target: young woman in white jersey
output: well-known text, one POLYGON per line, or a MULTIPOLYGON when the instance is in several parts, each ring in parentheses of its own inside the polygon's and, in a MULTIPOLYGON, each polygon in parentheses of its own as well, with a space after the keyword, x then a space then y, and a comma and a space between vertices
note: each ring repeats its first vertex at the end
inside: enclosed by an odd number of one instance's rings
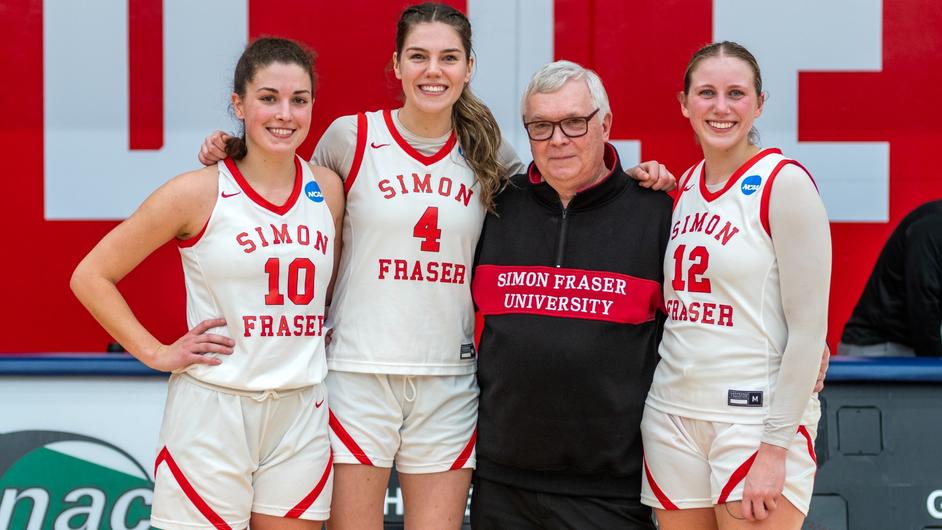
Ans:
POLYGON ((665 262, 665 303, 668 314, 657 367, 642 423, 645 452, 645 480, 642 500, 655 508, 661 529, 800 528, 811 498, 815 468, 813 441, 820 412, 814 388, 824 344, 831 259, 828 218, 811 177, 799 163, 783 157, 777 149, 760 149, 752 125, 762 112, 764 100, 759 67, 751 53, 737 43, 721 42, 704 47, 691 58, 679 99, 683 115, 689 119, 705 159, 682 175, 665 262))
POLYGON ((244 137, 228 140, 228 158, 216 165, 178 175, 150 195, 136 212, 105 236, 77 267, 70 282, 76 295, 108 332, 148 367, 171 373, 156 469, 156 482, 151 525, 164 529, 224 528, 283 529, 318 529, 329 516, 332 471, 325 387, 324 317, 343 214, 343 184, 333 171, 301 161, 294 153, 309 131, 314 91, 313 56, 296 42, 266 37, 249 44, 236 66, 232 98, 234 113, 244 124, 244 137), (179 245, 186 275, 188 332, 168 345, 153 336, 136 318, 115 285, 151 253, 169 240, 179 245))

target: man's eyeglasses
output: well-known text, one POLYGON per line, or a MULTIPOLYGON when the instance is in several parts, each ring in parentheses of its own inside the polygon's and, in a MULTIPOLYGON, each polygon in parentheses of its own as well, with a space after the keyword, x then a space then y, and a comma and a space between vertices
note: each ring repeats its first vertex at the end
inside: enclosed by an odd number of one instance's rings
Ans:
POLYGON ((556 121, 539 121, 523 122, 530 139, 536 141, 542 141, 550 139, 553 135, 556 127, 559 126, 563 134, 570 138, 575 138, 583 136, 588 133, 588 121, 598 113, 600 109, 598 108, 586 117, 571 117, 556 121))

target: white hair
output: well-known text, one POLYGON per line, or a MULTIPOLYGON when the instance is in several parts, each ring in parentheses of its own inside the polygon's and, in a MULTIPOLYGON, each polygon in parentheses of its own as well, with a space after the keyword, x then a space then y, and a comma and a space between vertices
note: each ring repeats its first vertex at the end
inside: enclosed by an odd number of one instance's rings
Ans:
POLYGON ((595 106, 600 109, 597 118, 602 122, 606 115, 610 114, 610 107, 607 93, 599 76, 592 70, 585 68, 578 64, 570 61, 562 60, 547 64, 534 74, 529 83, 521 101, 521 109, 526 109, 527 99, 534 93, 551 93, 557 91, 567 82, 574 79, 583 79, 586 83, 595 106))

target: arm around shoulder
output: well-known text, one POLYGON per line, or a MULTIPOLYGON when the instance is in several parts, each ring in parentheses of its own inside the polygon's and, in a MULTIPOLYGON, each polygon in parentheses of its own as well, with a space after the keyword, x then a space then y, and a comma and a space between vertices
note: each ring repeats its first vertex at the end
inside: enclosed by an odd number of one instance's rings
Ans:
POLYGON ((328 168, 345 180, 351 171, 357 145, 358 125, 358 115, 347 115, 336 118, 327 128, 317 143, 311 159, 311 164, 328 168))

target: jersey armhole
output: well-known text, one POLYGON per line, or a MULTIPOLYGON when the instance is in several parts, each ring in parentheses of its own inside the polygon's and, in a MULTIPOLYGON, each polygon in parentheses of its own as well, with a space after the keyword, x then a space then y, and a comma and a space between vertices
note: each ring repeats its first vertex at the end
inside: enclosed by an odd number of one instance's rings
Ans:
POLYGON ((699 164, 696 164, 685 171, 682 175, 679 181, 676 194, 673 198, 672 213, 676 208, 683 193, 684 193, 686 185, 691 178, 694 170, 699 164))
POLYGON ((800 168, 808 177, 817 190, 817 185, 810 173, 803 165, 794 160, 784 159, 777 164, 771 172, 763 189, 760 204, 760 221, 766 233, 771 237, 771 230, 769 218, 769 211, 772 188, 776 177, 783 168, 788 165, 794 165, 800 168))
POLYGON ((367 135, 367 120, 365 114, 361 112, 357 114, 357 135, 355 152, 349 173, 344 182, 344 194, 347 195, 352 187, 359 172, 362 161, 365 151, 367 135))

